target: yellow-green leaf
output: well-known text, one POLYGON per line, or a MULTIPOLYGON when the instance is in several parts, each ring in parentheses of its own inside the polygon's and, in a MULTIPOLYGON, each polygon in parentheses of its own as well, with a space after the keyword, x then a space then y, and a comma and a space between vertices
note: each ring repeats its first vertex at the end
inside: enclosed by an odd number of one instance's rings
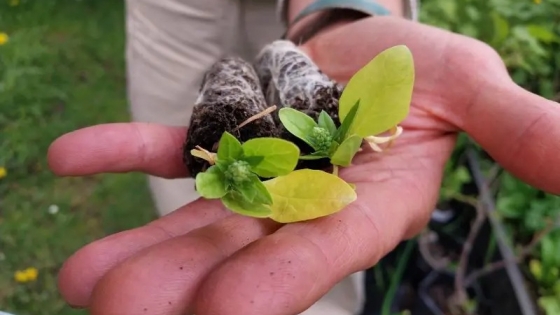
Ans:
POLYGON ((339 104, 339 116, 342 121, 356 102, 360 100, 360 107, 348 133, 365 137, 379 134, 386 131, 400 123, 408 115, 411 101, 415 75, 413 57, 411 52, 405 45, 398 45, 383 51, 355 74, 349 81, 342 94, 339 104))
POLYGON ((322 110, 318 118, 318 126, 327 129, 332 136, 334 136, 337 130, 336 124, 332 118, 329 114, 323 110, 322 110))
POLYGON ((337 165, 341 166, 346 167, 350 165, 353 158, 356 154, 361 146, 362 142, 362 137, 356 135, 352 135, 343 142, 340 145, 331 157, 331 162, 333 165, 337 165))
POLYGON ((236 138, 230 133, 226 131, 222 135, 219 143, 217 155, 220 160, 234 159, 238 159, 242 155, 243 151, 240 141, 236 138))
POLYGON ((320 170, 302 169, 294 171, 287 175, 275 178, 264 182, 264 183, 272 197, 274 203, 270 206, 271 212, 270 218, 278 222, 287 223, 308 220, 329 215, 337 212, 343 209, 349 204, 356 200, 357 196, 353 188, 343 180, 337 176, 320 170))
POLYGON ((256 156, 264 158, 256 165, 251 165, 252 171, 262 177, 274 177, 284 175, 290 172, 296 167, 299 157, 300 152, 298 147, 291 142, 283 139, 275 138, 253 138, 242 144, 243 152, 245 157, 252 157, 256 156))
POLYGON ((279 118, 282 123, 287 130, 295 136, 299 138, 307 143, 311 145, 308 138, 312 131, 314 127, 317 127, 318 125, 313 118, 302 112, 288 107, 286 107, 279 110, 279 118))
POLYGON ((249 202, 238 193, 232 192, 222 197, 221 199, 224 206, 232 211, 242 215, 259 218, 265 218, 269 216, 271 212, 269 207, 263 204, 255 202, 249 202))
POLYGON ((244 198, 247 202, 263 204, 269 205, 272 204, 272 198, 266 188, 257 176, 253 174, 248 181, 239 185, 235 186, 235 188, 244 198))
POLYGON ((201 196, 207 199, 222 198, 227 192, 227 187, 225 179, 220 169, 216 166, 212 166, 204 172, 198 173, 195 180, 196 189, 201 196))

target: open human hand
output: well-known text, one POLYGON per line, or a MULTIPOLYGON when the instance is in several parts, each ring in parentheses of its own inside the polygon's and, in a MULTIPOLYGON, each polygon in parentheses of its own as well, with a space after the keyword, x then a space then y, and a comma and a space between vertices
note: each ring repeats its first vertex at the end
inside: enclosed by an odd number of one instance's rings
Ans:
MULTIPOLYGON (((499 56, 492 50, 478 41, 412 22, 389 17, 377 17, 366 19, 321 33, 302 47, 329 76, 343 83, 382 50, 403 43, 412 51, 415 61, 416 80, 410 116, 402 123, 405 132, 390 150, 382 154, 364 152, 356 156, 353 166, 341 170, 340 176, 357 185, 358 200, 336 214, 310 221, 283 225, 267 220, 250 218, 228 213, 217 201, 197 200, 145 226, 113 235, 87 245, 67 260, 60 273, 60 291, 70 305, 89 308, 91 314, 107 315, 148 314, 171 315, 194 312, 198 315, 214 314, 243 315, 259 314, 280 315, 297 314, 310 306, 345 276, 373 265, 405 238, 412 237, 424 227, 436 202, 444 164, 450 155, 458 132, 465 131, 507 169, 530 184, 553 193, 560 193, 560 167, 556 160, 560 153, 560 109, 557 104, 525 91, 512 82, 499 56)), ((138 171, 168 178, 189 176, 182 162, 182 146, 186 129, 151 124, 132 123, 100 125, 75 131, 58 138, 51 146, 48 157, 52 170, 59 176, 81 176, 90 174, 138 171)))

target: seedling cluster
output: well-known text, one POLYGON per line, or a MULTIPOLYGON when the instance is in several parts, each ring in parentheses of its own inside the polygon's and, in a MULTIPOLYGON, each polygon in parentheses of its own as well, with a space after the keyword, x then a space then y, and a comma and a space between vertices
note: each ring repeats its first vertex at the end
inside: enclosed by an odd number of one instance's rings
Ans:
POLYGON ((408 115, 414 81, 414 67, 412 55, 406 46, 396 46, 383 51, 355 74, 343 89, 339 85, 322 74, 312 61, 289 41, 276 41, 263 49, 254 67, 249 67, 243 60, 228 58, 221 61, 225 66, 214 66, 212 75, 205 78, 205 88, 195 107, 185 147, 185 163, 196 179, 196 190, 206 199, 220 199, 225 207, 239 214, 260 218, 269 218, 278 222, 287 223, 314 219, 340 211, 357 199, 355 187, 338 176, 338 168, 351 166, 354 158, 365 142, 376 152, 383 151, 381 144, 390 144, 404 132, 399 124, 408 115), (201 135, 205 127, 213 124, 213 138, 206 133, 203 137, 193 139, 192 135, 201 135), (316 164, 301 164, 319 160, 327 161, 331 168, 324 168, 316 164), (216 124, 216 117, 229 119, 216 124), (243 132, 252 125, 252 132, 243 132), (234 84, 245 89, 233 89, 234 84), (378 136, 389 131, 389 136, 378 136), (216 138, 218 126, 220 137, 216 138), (209 83, 213 78, 215 85, 209 83), (259 124, 264 127, 255 129, 259 124))

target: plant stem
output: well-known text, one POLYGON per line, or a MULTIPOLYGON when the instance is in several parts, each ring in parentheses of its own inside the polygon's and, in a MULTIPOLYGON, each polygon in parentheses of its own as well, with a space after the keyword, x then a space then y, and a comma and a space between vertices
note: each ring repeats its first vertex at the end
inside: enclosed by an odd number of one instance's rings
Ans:
POLYGON ((406 245, 402 254, 399 260, 394 274, 392 275, 390 285, 386 295, 383 301, 381 315, 391 315, 391 307, 399 285, 401 281, 407 263, 414 247, 414 240, 409 240, 406 245))
POLYGON ((339 168, 338 165, 333 165, 333 172, 332 174, 336 176, 338 176, 339 172, 339 168))
MULTIPOLYGON (((551 231, 555 229, 555 224, 552 222, 550 222, 545 229, 536 234, 530 243, 522 249, 518 256, 515 259, 514 263, 520 263, 524 259, 531 254, 531 253, 544 237, 550 233, 551 231)), ((465 287, 468 287, 474 283, 477 279, 481 277, 489 274, 505 267, 508 262, 505 260, 501 260, 487 265, 480 269, 472 272, 465 280, 465 287)))
POLYGON ((468 301, 468 296, 466 291, 465 280, 465 274, 466 274, 469 257, 474 243, 485 221, 486 217, 485 213, 480 204, 478 204, 476 208, 476 217, 472 225, 467 239, 464 243, 456 273, 455 280, 455 302, 460 306, 464 305, 468 301))
POLYGON ((521 272, 515 263, 515 257, 512 249, 508 243, 507 239, 507 235, 503 226, 499 221, 496 215, 495 206, 486 180, 482 174, 477 154, 470 146, 466 153, 477 186, 480 193, 480 199, 482 208, 487 216, 496 236, 498 246, 505 260, 505 267, 512 283, 513 290, 514 290, 523 315, 537 315, 536 308, 529 294, 524 282, 521 272))
POLYGON ((432 231, 427 228, 418 236, 418 245, 420 254, 426 263, 434 270, 439 271, 444 270, 448 267, 449 263, 449 259, 446 257, 437 258, 432 255, 429 248, 430 243, 436 242, 437 235, 432 231))

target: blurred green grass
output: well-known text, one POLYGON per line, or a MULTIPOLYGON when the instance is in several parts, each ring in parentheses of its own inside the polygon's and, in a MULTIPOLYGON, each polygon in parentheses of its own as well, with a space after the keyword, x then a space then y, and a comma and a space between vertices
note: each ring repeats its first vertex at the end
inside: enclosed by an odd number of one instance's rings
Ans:
POLYGON ((124 48, 124 1, 65 0, 29 1, 0 0, 0 31, 9 35, 9 41, 0 47, 0 167, 7 168, 7 176, 0 180, 0 311, 8 311, 18 315, 86 314, 67 307, 57 292, 56 279, 58 270, 65 259, 84 244, 108 234, 138 226, 150 220, 155 216, 144 176, 140 174, 104 175, 81 178, 57 178, 49 171, 46 160, 47 148, 56 137, 73 130, 100 123, 124 121, 129 120, 126 95, 124 48), (14 281, 14 272, 29 267, 35 267, 40 271, 36 281, 23 284, 14 281), (59 210, 54 215, 48 208, 59 210))

